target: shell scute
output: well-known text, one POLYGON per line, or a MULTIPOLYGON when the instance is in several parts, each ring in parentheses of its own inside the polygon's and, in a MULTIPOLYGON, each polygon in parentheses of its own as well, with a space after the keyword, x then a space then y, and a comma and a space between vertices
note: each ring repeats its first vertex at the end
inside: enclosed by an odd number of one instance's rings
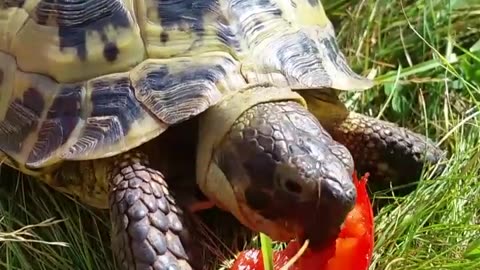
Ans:
POLYGON ((11 52, 11 47, 13 40, 24 23, 28 18, 28 14, 25 10, 21 8, 24 1, 2 1, 0 4, 0 51, 11 52))
POLYGON ((245 63, 242 67, 242 72, 250 82, 263 82, 268 81, 276 85, 290 87, 294 89, 317 88, 329 87, 344 90, 362 90, 372 87, 372 82, 356 74, 348 65, 344 55, 338 49, 334 29, 327 17, 320 2, 311 0, 298 0, 292 5, 292 1, 280 0, 255 0, 249 1, 233 0, 230 5, 232 20, 238 22, 239 36, 246 44, 246 56, 245 63))
MULTIPOLYGON (((113 42, 108 40, 107 36, 109 27, 114 29, 131 27, 131 21, 129 20, 127 11, 122 8, 122 3, 117 1, 95 1, 100 2, 104 2, 104 9, 107 8, 110 14, 106 14, 100 9, 96 11, 90 10, 91 14, 87 15, 89 13, 86 5, 92 3, 82 0, 73 1, 57 0, 45 0, 38 3, 34 10, 33 20, 40 25, 44 25, 57 26, 60 50, 62 51, 68 48, 74 48, 79 59, 84 62, 87 58, 87 34, 92 33, 98 33, 103 41, 104 53, 108 48, 117 45, 113 42), (84 17, 92 17, 87 19, 84 17)), ((111 56, 107 60, 112 61, 116 59, 118 52, 118 48, 110 51, 116 51, 117 55, 111 56)))
POLYGON ((133 122, 139 117, 140 117, 142 112, 138 102, 134 96, 128 76, 118 78, 117 80, 98 80, 91 84, 92 90, 90 98, 92 109, 91 117, 101 117, 109 115, 116 116, 118 120, 121 131, 119 137, 126 135, 129 131, 133 122))
POLYGON ((148 0, 26 0, 1 2, 0 13, 0 35, 0 67, 4 79, 0 81, 0 149, 15 160, 32 168, 47 166, 62 160, 82 160, 108 157, 133 148, 159 135, 170 125, 177 124, 196 116, 234 92, 238 92, 249 84, 269 82, 276 86, 296 89, 329 87, 348 90, 370 86, 370 82, 355 74, 348 65, 336 42, 333 28, 323 10, 320 1, 306 0, 232 0, 228 1, 198 0, 174 1, 148 0))
POLYGON ((33 169, 50 165, 62 160, 76 160, 100 158, 116 154, 125 151, 153 138, 165 130, 167 126, 152 115, 147 110, 136 98, 128 73, 119 73, 98 77, 84 82, 69 84, 60 84, 45 76, 33 73, 28 73, 18 70, 14 58, 9 55, 0 52, 0 69, 4 74, 4 79, 0 85, 0 150, 17 162, 33 169))
POLYGON ((24 5, 25 1, 26 0, 5 0, 0 3, 0 7, 4 8, 17 7, 22 7, 24 5))
POLYGON ((128 73, 120 73, 116 74, 112 74, 92 79, 85 84, 86 91, 85 104, 83 107, 84 120, 76 136, 72 136, 72 144, 60 155, 63 159, 78 160, 99 158, 116 154, 127 150, 137 146, 144 142, 149 140, 164 131, 167 127, 149 114, 142 105, 136 98, 128 73))
POLYGON ((157 0, 155 2, 159 19, 162 26, 167 29, 171 29, 175 27, 186 27, 190 28, 200 35, 202 35, 205 28, 204 23, 204 14, 218 9, 219 5, 218 0, 195 0, 173 1, 162 1, 157 0))
POLYGON ((4 53, 0 53, 0 69, 5 72, 5 79, 1 85, 0 100, 1 109, 0 114, 0 150, 22 163, 26 162, 30 153, 34 147, 38 137, 38 130, 42 122, 46 115, 46 110, 51 104, 52 95, 56 92, 58 87, 55 82, 48 78, 37 74, 29 74, 17 71, 14 58, 4 53))
POLYGON ((80 104, 82 101, 82 89, 79 87, 68 87, 59 89, 58 93, 55 97, 53 102, 49 109, 45 118, 41 123, 41 125, 38 131, 38 138, 28 156, 26 163, 31 165, 40 162, 53 154, 56 150, 61 148, 66 143, 77 126, 78 126, 81 119, 81 111, 80 104))
POLYGON ((30 110, 26 110, 24 105, 20 99, 12 101, 5 116, 0 123, 0 147, 2 151, 13 157, 17 157, 21 155, 22 146, 32 132, 38 126, 39 118, 30 110))
POLYGON ((51 148, 54 149, 64 144, 68 139, 81 119, 82 115, 82 104, 85 91, 82 84, 78 84, 74 85, 66 85, 60 88, 51 105, 48 110, 46 118, 44 122, 45 130, 49 124, 53 128, 59 128, 59 130, 52 133, 58 137, 58 144, 51 148))
POLYGON ((161 120, 169 125, 179 123, 197 115, 216 103, 221 99, 223 94, 235 91, 237 87, 241 88, 246 83, 239 72, 239 63, 227 55, 217 54, 205 54, 196 57, 167 60, 148 60, 142 63, 132 74, 132 80, 136 93, 137 98, 157 116, 161 120))
POLYGON ((221 8, 221 1, 211 0, 162 1, 160 0, 147 0, 143 1, 137 1, 137 16, 146 47, 149 58, 166 58, 184 56, 191 56, 199 53, 221 51, 228 52, 233 55, 240 50, 240 43, 233 29, 221 8))
POLYGON ((144 59, 145 54, 139 28, 134 19, 131 5, 125 3, 129 1, 112 0, 27 0, 22 8, 30 15, 13 38, 11 51, 15 54, 19 66, 23 71, 43 73, 50 76, 59 82, 76 82, 105 74, 127 70, 144 59), (31 44, 36 44, 35 50, 32 50, 31 44), (39 49, 44 53, 38 53, 39 49))
POLYGON ((14 88, 16 67, 14 59, 12 56, 0 52, 0 71, 2 75, 2 79, 0 82, 0 121, 4 119, 6 115, 10 103, 15 90, 14 88))

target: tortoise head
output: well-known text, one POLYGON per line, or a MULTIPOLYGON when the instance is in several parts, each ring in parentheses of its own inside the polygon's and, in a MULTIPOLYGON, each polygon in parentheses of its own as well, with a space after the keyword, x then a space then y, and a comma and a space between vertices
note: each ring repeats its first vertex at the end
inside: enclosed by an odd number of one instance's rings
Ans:
MULTIPOLYGON (((314 247, 336 237, 347 214, 353 207, 356 196, 356 191, 352 180, 353 162, 351 155, 345 147, 334 141, 302 104, 294 101, 274 100, 255 104, 244 111, 234 121, 227 132, 223 134, 222 128, 216 130, 214 125, 219 125, 219 121, 207 117, 201 124, 203 128, 200 133, 213 133, 219 138, 217 143, 213 143, 211 154, 200 152, 208 146, 199 148, 199 166, 208 163, 204 178, 200 177, 198 183, 207 196, 222 208, 233 213, 242 223, 254 231, 266 233, 275 240, 286 241, 296 238, 309 239, 314 247)), ((222 110, 215 112, 219 114, 229 114, 232 107, 221 106, 222 110)), ((211 140, 206 139, 199 144, 210 144, 211 140)), ((242 106, 249 106, 246 101, 242 106)))

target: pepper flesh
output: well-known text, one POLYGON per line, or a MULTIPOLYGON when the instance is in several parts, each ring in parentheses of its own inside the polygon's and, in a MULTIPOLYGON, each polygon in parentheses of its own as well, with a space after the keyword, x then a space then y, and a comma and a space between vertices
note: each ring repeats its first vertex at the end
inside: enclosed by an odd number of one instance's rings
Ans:
MULTIPOLYGON (((321 250, 315 251, 308 249, 304 252, 297 262, 289 269, 294 270, 367 270, 370 264, 373 251, 374 241, 374 219, 372 207, 366 187, 368 174, 364 175, 359 181, 355 172, 353 176, 354 181, 357 191, 357 197, 355 205, 351 212, 347 216, 340 233, 335 242, 321 250)), ((264 270, 262 255, 260 250, 254 249, 243 251, 238 255, 230 270, 264 270)), ((296 241, 291 241, 285 249, 278 251, 274 251, 273 257, 274 267, 275 270, 279 269, 286 264, 297 253, 302 245, 296 241)))

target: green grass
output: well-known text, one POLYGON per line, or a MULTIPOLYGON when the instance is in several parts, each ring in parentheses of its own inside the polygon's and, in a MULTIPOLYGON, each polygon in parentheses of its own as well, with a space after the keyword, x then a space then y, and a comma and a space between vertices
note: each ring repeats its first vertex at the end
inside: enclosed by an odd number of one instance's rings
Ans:
MULTIPOLYGON (((336 27, 341 47, 356 70, 366 75, 374 69, 378 86, 364 93, 352 93, 345 97, 348 106, 357 111, 391 121, 436 139, 443 148, 449 151, 449 159, 442 174, 433 178, 427 169, 416 191, 404 197, 394 197, 392 191, 376 192, 374 200, 394 199, 392 203, 381 210, 376 217, 376 243, 371 269, 480 269, 480 144, 480 4, 474 5, 479 0, 417 0, 349 1, 332 0, 323 1, 329 15, 336 27)), ((0 269, 114 269, 108 238, 108 213, 91 210, 36 182, 3 167, 1 172, 0 187, 0 269)))

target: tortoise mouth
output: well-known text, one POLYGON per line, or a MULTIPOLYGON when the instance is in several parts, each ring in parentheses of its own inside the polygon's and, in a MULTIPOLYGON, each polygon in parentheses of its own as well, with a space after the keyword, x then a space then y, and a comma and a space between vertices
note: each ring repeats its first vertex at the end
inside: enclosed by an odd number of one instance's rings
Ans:
POLYGON ((292 240, 296 240, 303 242, 308 239, 312 248, 322 248, 331 244, 338 236, 344 219, 337 217, 328 220, 328 214, 321 214, 322 218, 315 218, 312 212, 307 219, 307 217, 301 219, 293 216, 275 220, 271 220, 252 210, 240 204, 240 215, 239 220, 252 230, 256 232, 263 232, 275 241, 287 242, 292 240))
POLYGON ((321 180, 320 195, 316 198, 308 201, 285 204, 286 198, 278 198, 269 202, 279 202, 270 204, 271 208, 261 210, 252 208, 242 196, 237 196, 240 218, 246 226, 257 232, 263 232, 276 241, 288 241, 295 239, 302 241, 309 240, 311 248, 321 248, 328 245, 337 238, 343 224, 349 212, 353 209, 356 196, 355 188, 350 189, 346 189, 334 180, 321 180))
POLYGON ((247 227, 256 232, 260 232, 264 233, 274 240, 279 241, 286 242, 304 235, 304 231, 301 227, 299 223, 289 219, 271 220, 258 213, 258 212, 249 208, 247 204, 239 203, 240 217, 236 217, 247 227))
POLYGON ((311 204, 305 207, 303 211, 298 211, 296 219, 300 225, 301 231, 297 233, 299 241, 304 241, 308 239, 311 247, 315 249, 322 248, 331 244, 338 236, 349 212, 353 209, 356 198, 356 187, 348 188, 341 186, 336 180, 321 180, 321 193, 319 199, 314 206, 311 204))

